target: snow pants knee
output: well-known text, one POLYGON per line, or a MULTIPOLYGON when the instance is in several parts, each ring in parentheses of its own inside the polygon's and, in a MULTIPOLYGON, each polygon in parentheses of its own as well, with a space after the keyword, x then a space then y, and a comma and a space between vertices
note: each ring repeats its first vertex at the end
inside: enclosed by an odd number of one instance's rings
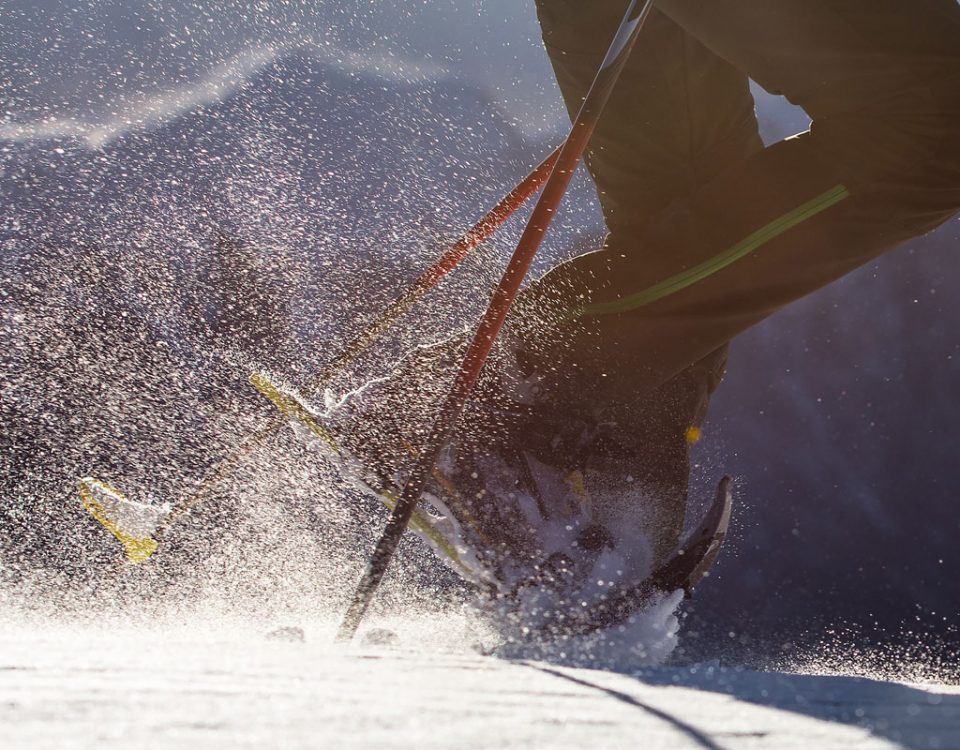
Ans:
MULTIPOLYGON (((546 294, 554 287, 576 290, 566 319, 578 323, 573 346, 556 357, 573 357, 578 365, 633 396, 648 394, 699 362, 717 370, 728 340, 785 305, 829 283, 907 239, 937 227, 960 209, 960 7, 955 0, 659 0, 601 119, 587 159, 611 233, 605 248, 562 264, 535 285, 546 294), (749 79, 803 107, 813 121, 810 130, 764 149, 759 138, 749 79)), ((623 0, 537 0, 544 41, 570 114, 577 110, 626 5, 623 0)))

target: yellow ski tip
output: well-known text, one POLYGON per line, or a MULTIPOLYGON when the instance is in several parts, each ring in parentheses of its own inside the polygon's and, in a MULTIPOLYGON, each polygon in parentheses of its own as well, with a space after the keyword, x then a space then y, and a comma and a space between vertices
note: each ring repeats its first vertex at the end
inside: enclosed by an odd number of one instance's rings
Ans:
POLYGON ((108 484, 90 477, 80 478, 78 489, 81 501, 90 515, 118 539, 123 546, 126 559, 132 563, 140 563, 149 559, 158 547, 158 542, 150 535, 130 533, 124 530, 118 516, 113 518, 105 503, 116 507, 123 504, 132 506, 139 505, 129 500, 120 492, 108 484))

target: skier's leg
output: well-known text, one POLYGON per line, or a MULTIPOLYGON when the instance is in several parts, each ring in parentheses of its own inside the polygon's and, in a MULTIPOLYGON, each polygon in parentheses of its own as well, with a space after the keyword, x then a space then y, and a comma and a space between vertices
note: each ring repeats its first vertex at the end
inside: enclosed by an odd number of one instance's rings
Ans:
MULTIPOLYGON (((713 176, 763 150, 746 75, 708 49, 663 13, 653 10, 591 139, 585 160, 596 185, 607 224, 611 230, 633 230, 713 176)), ((625 5, 619 0, 601 0, 591 3, 571 3, 564 0, 536 0, 546 49, 571 119, 575 115, 605 53, 608 40, 616 27, 625 5)))
POLYGON ((737 0, 661 0, 661 11, 743 72, 804 107, 814 120, 811 131, 776 145, 726 169, 661 212, 654 221, 642 220, 642 235, 616 224, 607 250, 580 257, 551 273, 539 287, 573 287, 582 297, 573 303, 583 327, 573 348, 565 354, 573 364, 602 379, 605 387, 636 394, 649 391, 780 307, 832 281, 888 249, 947 220, 960 206, 960 7, 952 0, 767 0, 753 4, 737 0))
MULTIPOLYGON (((633 238, 671 203, 684 198, 710 178, 762 151, 747 76, 709 50, 664 14, 653 11, 597 127, 586 161, 597 188, 611 238, 633 238)), ((662 555, 672 550, 683 525, 688 473, 688 429, 702 420, 710 394, 719 382, 726 359, 726 348, 721 341, 717 350, 626 407, 617 405, 621 437, 628 435, 634 446, 632 474, 643 483, 646 494, 657 507, 647 529, 660 531, 656 552, 662 555)), ((574 4, 558 0, 538 0, 538 11, 549 56, 571 117, 575 114, 604 53, 605 46, 623 10, 620 0, 574 4)), ((612 500, 595 505, 600 516, 636 514, 638 509, 610 507, 612 500)), ((636 259, 649 251, 662 252, 662 248, 647 248, 634 243, 629 251, 636 259)), ((646 258, 643 265, 662 265, 662 259, 646 258)), ((608 526, 617 527, 617 519, 610 517, 608 526)))

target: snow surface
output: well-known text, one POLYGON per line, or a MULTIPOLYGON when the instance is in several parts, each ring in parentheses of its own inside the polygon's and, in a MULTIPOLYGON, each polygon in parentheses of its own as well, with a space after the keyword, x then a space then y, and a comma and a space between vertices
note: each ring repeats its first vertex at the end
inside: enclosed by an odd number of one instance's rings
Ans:
POLYGON ((464 619, 442 618, 381 620, 366 627, 387 627, 398 635, 394 646, 376 645, 391 638, 362 637, 349 646, 331 646, 333 622, 303 623, 304 639, 292 628, 286 641, 265 636, 281 623, 168 624, 136 629, 115 622, 3 626, 0 630, 0 726, 4 748, 297 748, 586 748, 953 748, 960 747, 960 688, 921 686, 848 677, 749 672, 708 666, 650 668, 629 674, 483 656, 470 648, 476 637, 464 619))

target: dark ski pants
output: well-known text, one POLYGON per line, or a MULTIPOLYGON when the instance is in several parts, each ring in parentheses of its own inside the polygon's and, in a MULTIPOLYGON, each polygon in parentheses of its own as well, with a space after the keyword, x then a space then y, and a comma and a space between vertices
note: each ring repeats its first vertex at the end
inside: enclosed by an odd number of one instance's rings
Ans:
MULTIPOLYGON (((955 0, 659 0, 600 122, 587 159, 611 231, 605 248, 564 264, 535 285, 542 290, 573 286, 581 330, 572 353, 575 365, 604 375, 604 387, 617 389, 630 398, 643 398, 684 372, 690 413, 701 411, 722 370, 726 341, 785 305, 829 283, 907 239, 937 227, 960 209, 960 7, 955 0), (760 140, 747 78, 803 107, 813 121, 809 131, 764 149, 760 140)), ((575 113, 626 5, 625 0, 536 0, 544 39, 569 111, 575 113)))

